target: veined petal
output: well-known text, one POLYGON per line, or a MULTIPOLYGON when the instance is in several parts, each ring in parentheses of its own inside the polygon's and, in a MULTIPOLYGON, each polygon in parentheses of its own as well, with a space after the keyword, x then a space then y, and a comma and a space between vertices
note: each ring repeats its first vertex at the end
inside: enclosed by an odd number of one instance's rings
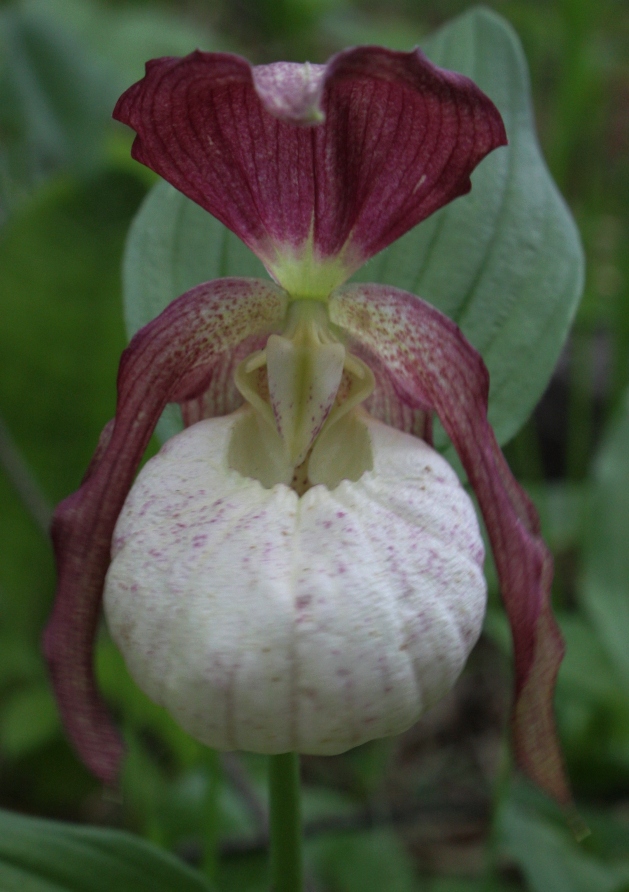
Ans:
POLYGON ((324 66, 283 62, 254 68, 244 59, 234 55, 196 52, 183 58, 163 58, 147 63, 145 78, 128 89, 115 106, 114 117, 137 131, 132 154, 228 226, 260 257, 273 277, 294 296, 324 298, 369 258, 444 204, 470 190, 470 173, 488 152, 507 142, 503 123, 495 106, 467 77, 437 68, 417 49, 407 54, 377 47, 358 47, 338 53, 324 66))
POLYGON ((176 300, 156 319, 138 332, 122 355, 118 379, 118 402, 115 420, 105 428, 95 456, 80 489, 59 505, 53 519, 52 533, 58 568, 58 588, 54 610, 45 634, 44 647, 64 724, 79 754, 91 770, 105 782, 114 782, 122 752, 121 740, 95 687, 92 660, 93 647, 114 525, 154 428, 166 403, 190 399, 207 389, 217 358, 248 337, 274 330, 283 318, 288 296, 272 283, 242 279, 223 279, 199 285, 176 300))
POLYGON ((538 518, 532 503, 512 476, 487 420, 488 374, 481 358, 450 319, 412 294, 388 286, 362 285, 343 288, 331 296, 330 319, 374 353, 389 370, 399 395, 415 408, 433 407, 456 448, 478 500, 490 539, 513 636, 515 657, 515 704, 513 714, 514 748, 519 763, 533 781, 565 805, 571 802, 555 728, 552 701, 556 677, 563 654, 563 641, 550 609, 552 558, 540 536, 538 518))
POLYGON ((397 429, 411 434, 422 439, 430 445, 433 446, 432 421, 432 410, 430 406, 412 407, 397 395, 395 384, 395 380, 377 356, 358 341, 350 339, 347 345, 349 351, 362 359, 374 374, 375 386, 372 394, 363 405, 372 416, 397 429))
POLYGON ((234 381, 234 374, 239 364, 251 354, 264 348, 268 337, 267 333, 246 338, 237 347, 219 355, 211 367, 211 375, 208 386, 203 392, 180 404, 184 425, 189 426, 200 420, 230 414, 242 405, 244 400, 234 381))

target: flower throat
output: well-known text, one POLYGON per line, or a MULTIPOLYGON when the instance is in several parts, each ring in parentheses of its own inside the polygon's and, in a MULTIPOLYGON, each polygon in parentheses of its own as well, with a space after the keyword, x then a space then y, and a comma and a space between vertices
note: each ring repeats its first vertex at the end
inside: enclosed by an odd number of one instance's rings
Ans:
POLYGON ((278 483, 289 485, 300 495, 319 483, 333 490, 344 479, 355 481, 374 466, 367 430, 360 420, 359 405, 373 393, 375 383, 373 374, 366 364, 346 350, 331 330, 326 305, 318 300, 294 300, 289 306, 283 333, 270 335, 265 348, 250 355, 236 369, 234 380, 248 407, 234 430, 229 449, 229 464, 232 469, 260 481, 264 487, 271 488, 278 483))

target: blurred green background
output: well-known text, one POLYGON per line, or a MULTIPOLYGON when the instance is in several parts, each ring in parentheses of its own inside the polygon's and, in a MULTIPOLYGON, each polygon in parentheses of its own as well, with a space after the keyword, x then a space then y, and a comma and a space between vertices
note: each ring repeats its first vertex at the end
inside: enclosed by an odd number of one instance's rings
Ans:
MULTIPOLYGON (((200 49, 240 51, 256 62, 284 59, 323 61, 342 46, 371 42, 408 50, 442 23, 472 6, 460 0, 213 0, 168 3, 77 0, 28 0, 0 3, 0 807, 32 814, 127 828, 170 850, 203 871, 222 890, 265 890, 265 762, 261 757, 219 757, 190 740, 138 692, 104 633, 97 657, 101 682, 128 740, 129 752, 121 794, 106 793, 86 772, 64 740, 39 650, 40 635, 53 600, 54 574, 46 530, 51 506, 78 486, 103 425, 114 412, 116 367, 125 340, 121 306, 120 268, 126 230, 154 177, 129 158, 131 135, 109 119, 115 100, 142 72, 146 58, 200 49)), ((514 24, 528 57, 540 139, 547 161, 580 226, 588 261, 584 299, 558 369, 535 415, 505 449, 512 468, 534 497, 556 561, 554 600, 569 647, 556 696, 559 727, 580 812, 593 833, 577 844, 559 811, 511 773, 506 730, 511 681, 505 621, 492 605, 483 636, 453 694, 401 738, 373 743, 336 758, 303 760, 309 884, 319 892, 527 890, 534 892, 618 892, 629 889, 629 10, 626 0, 496 0, 488 5, 514 24)))

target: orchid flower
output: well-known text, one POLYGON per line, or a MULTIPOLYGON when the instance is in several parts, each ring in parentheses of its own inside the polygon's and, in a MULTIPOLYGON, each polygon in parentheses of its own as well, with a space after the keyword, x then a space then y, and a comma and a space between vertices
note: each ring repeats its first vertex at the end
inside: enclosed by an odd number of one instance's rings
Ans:
POLYGON ((120 361, 116 418, 106 426, 81 488, 59 505, 52 528, 60 578, 56 604, 45 638, 45 649, 65 726, 84 763, 106 783, 115 780, 124 748, 96 687, 92 655, 103 593, 109 628, 138 684, 194 737, 214 747, 265 752, 337 753, 370 739, 401 732, 452 686, 481 630, 486 598, 483 545, 472 503, 447 462, 431 446, 431 419, 436 413, 458 453, 485 522, 513 635, 515 659, 514 746, 518 763, 536 783, 564 804, 570 801, 554 727, 552 696, 563 645, 550 608, 551 563, 532 503, 511 475, 487 419, 488 376, 484 363, 453 322, 413 294, 380 284, 343 284, 363 263, 432 213, 471 188, 470 173, 489 152, 507 143, 497 108, 468 78, 435 67, 418 49, 406 54, 370 46, 341 51, 325 65, 282 63, 254 67, 236 55, 201 53, 150 61, 144 78, 122 94, 113 116, 137 132, 132 154, 234 231, 264 264, 272 280, 228 278, 206 282, 187 292, 135 335, 120 361), (133 479, 158 418, 168 402, 180 403, 186 427, 133 479))

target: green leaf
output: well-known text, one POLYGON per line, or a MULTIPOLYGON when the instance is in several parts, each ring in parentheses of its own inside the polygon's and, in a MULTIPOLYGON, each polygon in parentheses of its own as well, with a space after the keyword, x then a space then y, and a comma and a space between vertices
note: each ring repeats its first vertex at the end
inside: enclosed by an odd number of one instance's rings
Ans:
POLYGON ((629 547, 629 391, 621 409, 608 432, 595 464, 588 522, 585 526, 585 563, 582 588, 582 599, 604 646, 625 687, 629 681, 629 547))
POLYGON ((520 889, 520 886, 513 886, 496 879, 481 878, 477 879, 458 877, 445 877, 433 879, 426 885, 421 887, 423 892, 510 892, 510 890, 520 889))
POLYGON ((48 17, 32 15, 15 8, 0 9, 0 127, 3 139, 0 148, 0 195, 7 206, 14 205, 29 189, 59 169, 70 166, 80 171, 91 170, 104 156, 104 140, 111 126, 111 97, 107 74, 61 24, 48 17))
POLYGON ((348 833, 322 838, 308 848, 318 873, 329 887, 338 892, 382 892, 383 888, 390 892, 416 892, 418 885, 411 859, 394 833, 388 830, 375 830, 369 833, 348 833))
POLYGON ((268 892, 269 888, 268 871, 268 857, 266 853, 257 853, 242 857, 221 858, 217 870, 216 885, 222 892, 262 892, 268 892))
POLYGON ((8 615, 5 607, 7 599, 2 587, 0 587, 0 620, 2 624, 2 629, 0 633, 0 690, 9 684, 16 682, 27 682, 38 678, 42 675, 38 654, 31 649, 25 646, 19 635, 17 638, 13 618, 8 615))
POLYGON ((527 65, 518 37, 504 20, 486 9, 474 9, 447 25, 425 44, 426 53, 439 65, 468 75, 492 98, 503 116, 510 145, 492 153, 472 175, 472 192, 450 204, 385 250, 358 274, 362 281, 385 281, 420 295, 454 319, 483 356, 491 375, 490 418, 501 444, 513 437, 543 393, 557 361, 582 290, 584 259, 576 227, 548 172, 538 146, 532 109, 527 65))
POLYGON ((123 134, 125 143, 131 137, 112 122, 111 112, 120 93, 143 75, 145 61, 156 56, 185 54, 198 47, 210 49, 215 41, 208 32, 186 24, 169 11, 136 7, 111 9, 93 0, 22 0, 0 11, 0 130, 2 134, 0 149, 0 193, 4 210, 17 204, 32 187, 60 169, 93 170, 104 160, 107 143, 115 132, 123 134))
POLYGON ((504 850, 520 867, 526 878, 531 892, 616 892, 624 890, 627 879, 626 865, 610 865, 586 854, 570 836, 566 829, 560 828, 534 811, 511 802, 504 807, 499 820, 499 830, 504 850))
POLYGON ((201 876, 174 857, 127 833, 112 830, 84 827, 25 817, 5 811, 0 811, 0 888, 5 892, 136 892, 209 892, 209 887, 201 876))
POLYGON ((48 742, 58 734, 60 726, 58 715, 49 684, 43 681, 42 682, 16 691, 3 703, 1 712, 0 743, 3 753, 9 757, 22 756, 48 742))
POLYGON ((0 393, 3 417, 27 463, 32 467, 51 502, 68 494, 78 483, 94 449, 100 430, 115 411, 115 378, 120 353, 125 341, 120 312, 119 269, 125 232, 145 190, 132 175, 108 169, 92 179, 75 183, 60 179, 50 182, 17 212, 4 229, 0 243, 0 301, 4 309, 0 334, 0 393))
MULTIPOLYGON (((501 108, 511 145, 491 154, 473 175, 473 191, 430 218, 372 260, 354 278, 366 281, 386 282, 419 294, 455 319, 486 360, 492 377, 490 416, 501 443, 514 435, 541 396, 553 369, 580 296, 583 274, 583 259, 579 238, 571 217, 547 171, 536 141, 525 59, 516 36, 501 18, 483 9, 475 9, 445 27, 427 44, 428 53, 440 64, 470 74, 501 108)), ((148 198, 129 233, 124 270, 124 292, 129 335, 156 316, 175 297, 198 282, 227 275, 264 275, 260 264, 232 233, 171 187, 159 183, 148 198)))
POLYGON ((587 488, 585 484, 563 480, 559 481, 548 481, 538 484, 527 484, 527 491, 533 500, 539 514, 544 539, 554 554, 576 547, 581 540, 587 501, 587 488))
MULTIPOLYGON (((119 268, 126 229, 145 191, 134 176, 110 169, 97 176, 78 183, 59 178, 49 182, 21 206, 3 228, 0 243, 0 303, 3 309, 0 330, 0 413, 36 485, 51 505, 77 488, 95 447, 102 427, 114 413, 116 369, 125 338, 120 312, 119 268)), ((45 676, 40 650, 41 631, 50 608, 54 580, 50 542, 32 521, 4 469, 0 467, 0 623, 1 635, 0 681, 8 687, 38 675, 42 682, 45 676), (33 671, 23 664, 27 656, 33 671)))
POLYGON ((617 712, 619 718, 629 719, 629 706, 624 689, 619 684, 609 657, 594 629, 583 615, 575 611, 559 615, 560 624, 566 643, 566 654, 560 670, 559 685, 562 692, 562 700, 572 698, 584 706, 590 706, 617 712))
POLYGON ((566 655, 559 673, 556 703, 558 724, 571 778, 576 790, 583 794, 604 796, 607 791, 610 795, 629 778, 629 706, 625 687, 619 681, 617 672, 596 631, 579 610, 559 615, 561 629, 566 643, 566 655))
POLYGON ((22 0, 21 7, 37 18, 54 19, 64 25, 101 65, 107 71, 110 100, 110 110, 121 92, 144 75, 144 65, 148 59, 169 55, 184 55, 197 48, 204 50, 218 49, 215 39, 206 28, 186 22, 184 18, 166 8, 162 9, 153 4, 145 7, 136 4, 109 6, 95 0, 22 0))

